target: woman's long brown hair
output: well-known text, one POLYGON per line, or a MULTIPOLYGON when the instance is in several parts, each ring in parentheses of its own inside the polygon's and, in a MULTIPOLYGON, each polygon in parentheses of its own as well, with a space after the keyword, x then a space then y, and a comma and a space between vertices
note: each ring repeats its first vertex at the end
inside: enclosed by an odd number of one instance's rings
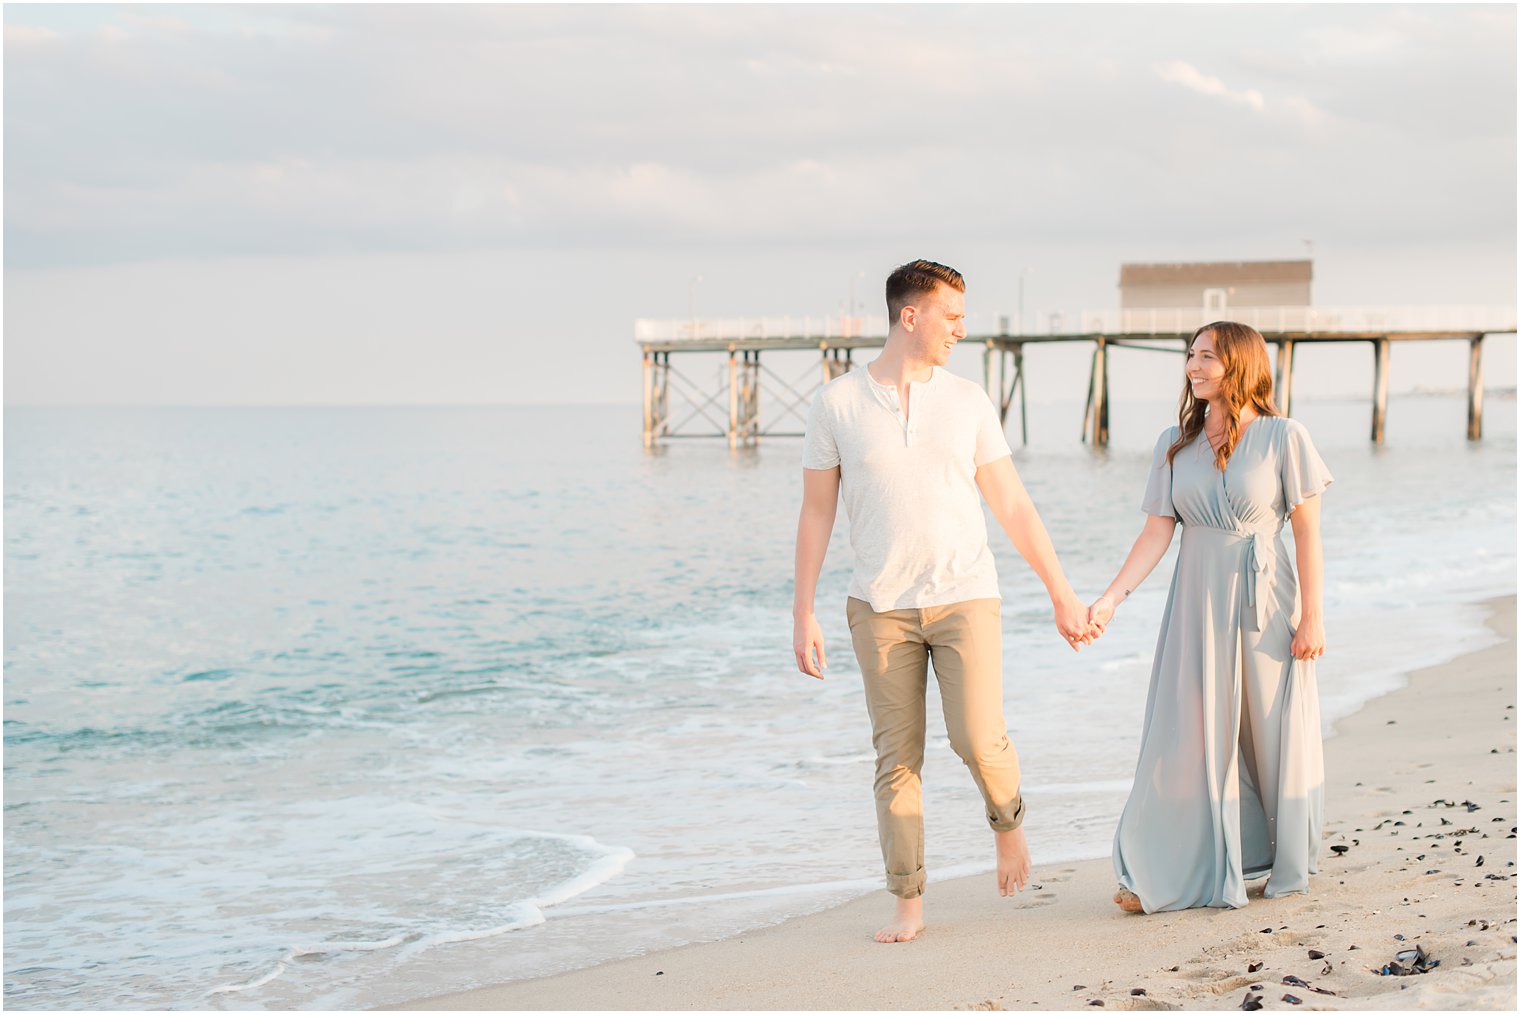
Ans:
MULTIPOLYGON (((1222 442, 1215 452, 1216 467, 1223 471, 1241 436, 1240 411, 1248 404, 1261 416, 1280 416, 1271 396, 1273 386, 1265 340, 1256 329, 1241 323, 1221 321, 1204 325, 1194 332, 1187 345, 1189 353, 1199 336, 1207 332, 1212 333, 1216 354, 1225 369, 1220 382, 1226 408, 1222 442)), ((1209 402, 1195 398, 1190 383, 1185 375, 1179 410, 1180 437, 1168 448, 1167 458, 1170 465, 1178 452, 1203 432, 1209 402)))

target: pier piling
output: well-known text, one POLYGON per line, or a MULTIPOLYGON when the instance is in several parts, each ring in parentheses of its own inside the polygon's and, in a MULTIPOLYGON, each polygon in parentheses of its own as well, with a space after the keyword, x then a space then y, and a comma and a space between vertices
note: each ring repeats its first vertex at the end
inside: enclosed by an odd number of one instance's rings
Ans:
POLYGON ((1275 384, 1277 397, 1276 402, 1283 415, 1291 415, 1294 340, 1286 339, 1277 344, 1277 364, 1275 384))
POLYGON ((1470 343, 1468 390, 1468 421, 1467 438, 1472 441, 1480 440, 1482 435, 1483 378, 1482 373, 1482 345, 1485 336, 1480 334, 1473 337, 1470 343))
POLYGON ((1371 437, 1374 443, 1380 445, 1384 443, 1389 381, 1390 353, 1391 344, 1387 336, 1374 340, 1375 358, 1375 367, 1371 437))
POLYGON ((1107 447, 1109 440, 1109 409, 1108 340, 1105 335, 1094 336, 1095 347, 1093 357, 1087 410, 1084 414, 1083 441, 1087 440, 1090 434, 1092 447, 1107 447))

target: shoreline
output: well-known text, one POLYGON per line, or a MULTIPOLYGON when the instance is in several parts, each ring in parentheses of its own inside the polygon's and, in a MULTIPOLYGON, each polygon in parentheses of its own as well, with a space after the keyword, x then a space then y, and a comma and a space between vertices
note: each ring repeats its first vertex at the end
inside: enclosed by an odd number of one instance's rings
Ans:
POLYGON ((1407 685, 1377 697, 1336 722, 1326 741, 1326 842, 1310 894, 1267 901, 1256 881, 1247 907, 1126 916, 1111 903, 1113 877, 1109 859, 1037 864, 1030 888, 1014 899, 997 898, 989 873, 941 881, 926 895, 929 929, 910 945, 876 945, 870 935, 890 910, 881 892, 752 932, 552 975, 399 1003, 381 1009, 1068 1009, 1090 1006, 1126 1009, 1236 1009, 1255 983, 1264 1009, 1286 1009, 1288 994, 1317 1009, 1514 1009, 1516 998, 1515 596, 1480 602, 1501 642, 1407 674, 1407 685), (1442 964, 1427 974, 1399 977, 1373 974, 1416 943, 1442 964), (1333 995, 1284 984, 1290 974, 1333 995))

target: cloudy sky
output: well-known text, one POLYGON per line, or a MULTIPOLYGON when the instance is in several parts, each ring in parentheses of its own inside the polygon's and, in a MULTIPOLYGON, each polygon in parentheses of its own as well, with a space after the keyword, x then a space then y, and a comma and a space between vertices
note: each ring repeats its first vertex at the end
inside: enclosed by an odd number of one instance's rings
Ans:
MULTIPOLYGON (((9 4, 4 7, 5 393, 8 403, 221 404, 635 401, 639 394, 634 318, 838 313, 853 296, 874 306, 885 271, 918 255, 949 262, 970 278, 969 309, 985 323, 1014 310, 1021 274, 1029 314, 1113 306, 1121 261, 1298 258, 1313 250, 1317 304, 1514 304, 1516 292, 1516 31, 1514 6, 926 6, 74 6, 9 4)), ((1418 356, 1395 355, 1395 384, 1419 380, 1418 356)), ((1466 358, 1452 349, 1451 385, 1463 382, 1466 358)), ((1511 338, 1493 360, 1513 375, 1511 338)), ((969 374, 977 357, 965 348, 954 365, 969 374)))

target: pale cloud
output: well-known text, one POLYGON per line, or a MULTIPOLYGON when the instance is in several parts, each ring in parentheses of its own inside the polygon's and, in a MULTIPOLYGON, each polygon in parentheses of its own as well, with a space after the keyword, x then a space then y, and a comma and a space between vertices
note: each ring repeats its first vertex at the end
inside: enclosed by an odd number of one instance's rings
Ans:
POLYGON ((1224 99, 1233 103, 1244 105, 1258 112, 1266 111, 1266 101, 1261 92, 1255 89, 1231 90, 1221 79, 1203 73, 1193 66, 1183 61, 1172 61, 1155 66, 1155 71, 1162 80, 1179 85, 1200 94, 1224 99))
POLYGON ((1160 79, 1168 83, 1177 85, 1199 94, 1223 100, 1228 103, 1249 108, 1256 113, 1311 130, 1319 130, 1330 125, 1335 119, 1307 96, 1293 95, 1270 99, 1257 88, 1232 89, 1219 78, 1204 73, 1192 65, 1182 61, 1171 61, 1154 66, 1153 70, 1160 79))
POLYGON ((4 28, 4 42, 7 47, 14 46, 38 46, 54 42, 62 38, 60 33, 44 27, 7 24, 4 28))
POLYGON ((147 33, 164 33, 174 35, 185 35, 191 31, 190 25, 182 19, 167 15, 149 14, 128 10, 121 14, 122 22, 136 30, 147 33))
POLYGON ((1279 102, 1278 107, 1283 114, 1308 128, 1317 129, 1330 125, 1333 118, 1309 99, 1302 96, 1290 96, 1279 102))
POLYGON ((1306 33, 1306 54, 1308 58, 1339 64, 1357 64, 1391 63, 1417 56, 1418 42, 1408 32, 1392 25, 1384 25, 1371 30, 1364 26, 1354 28, 1350 27, 1332 26, 1306 33))
MULTIPOLYGON (((598 361, 614 394, 624 382, 628 321, 684 311, 700 273, 699 304, 729 313, 812 312, 842 305, 859 270, 875 279, 906 258, 931 255, 968 271, 984 312, 1009 312, 1025 265, 1029 312, 1107 304, 1121 260, 1268 259, 1298 255, 1315 238, 1317 299, 1361 303, 1430 290, 1430 301, 1512 301, 1515 275, 1515 16, 1513 7, 916 5, 178 5, 171 8, 71 5, 6 6, 5 226, 7 358, 20 392, 63 401, 91 369, 91 399, 127 382, 158 398, 238 399, 241 371, 227 371, 213 391, 187 364, 242 298, 263 308, 234 343, 259 350, 263 335, 306 321, 289 345, 332 353, 324 392, 385 327, 397 343, 441 333, 499 342, 504 305, 523 333, 608 344, 598 361), (340 356, 327 346, 342 331, 352 345, 340 356)), ((278 399, 285 375, 280 362, 247 398, 278 399)), ((497 383, 495 359, 469 367, 483 388, 497 383)), ((397 374, 392 388, 352 396, 391 399, 414 379, 397 374)))

